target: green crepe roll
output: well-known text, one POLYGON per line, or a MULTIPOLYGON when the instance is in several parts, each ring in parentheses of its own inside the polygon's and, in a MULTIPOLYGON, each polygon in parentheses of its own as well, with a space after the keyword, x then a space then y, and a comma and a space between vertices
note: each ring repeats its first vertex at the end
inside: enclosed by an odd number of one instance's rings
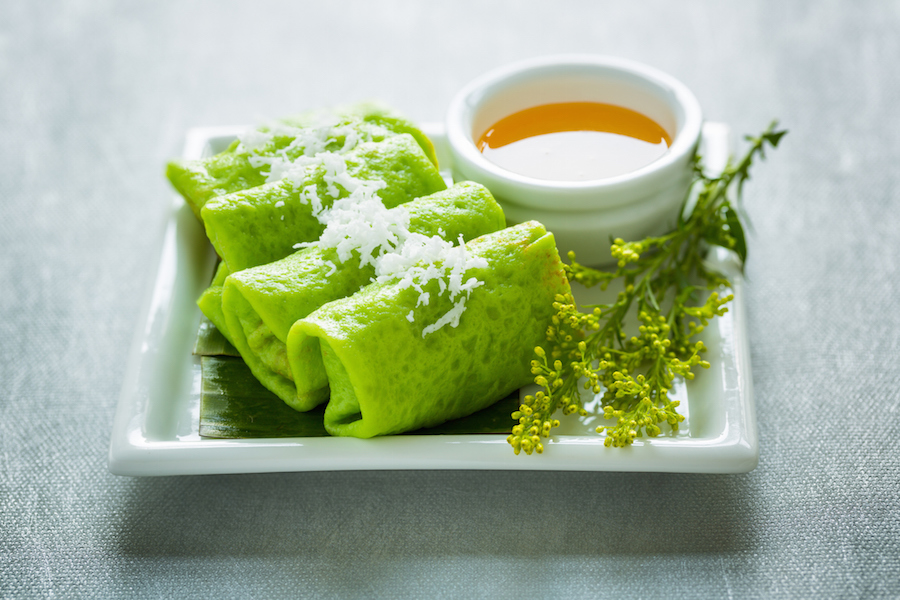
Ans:
POLYGON ((390 109, 376 103, 361 103, 327 110, 310 111, 296 117, 284 119, 273 125, 249 132, 231 144, 225 151, 205 159, 172 161, 167 166, 167 177, 199 218, 204 204, 211 198, 266 184, 272 166, 270 162, 274 156, 290 160, 319 151, 340 152, 351 147, 357 141, 380 141, 397 134, 406 133, 413 136, 431 162, 437 164, 433 144, 413 123, 390 109))
POLYGON ((223 286, 227 277, 230 273, 224 263, 220 262, 210 286, 203 293, 198 300, 197 303, 203 313, 233 346, 233 342, 231 336, 228 331, 224 313, 222 309, 222 300, 223 286))
POLYGON ((347 186, 361 185, 356 193, 377 189, 375 193, 386 207, 390 208, 447 188, 437 169, 410 134, 400 134, 378 142, 363 143, 344 155, 325 154, 322 163, 310 165, 295 177, 218 197, 208 200, 201 212, 208 237, 231 273, 280 259, 292 253, 296 243, 317 241, 325 227, 317 218, 317 213, 332 206, 336 200, 350 197, 352 192, 341 183, 351 179, 347 186), (346 172, 341 174, 345 164, 346 172))
MULTIPOLYGON (((318 346, 290 346, 289 333, 294 323, 328 302, 354 294, 376 276, 375 266, 371 263, 363 264, 357 251, 342 263, 335 248, 324 248, 317 244, 302 249, 278 261, 234 273, 225 279, 219 309, 224 317, 229 340, 238 350, 257 379, 294 409, 301 411, 310 410, 328 398, 328 388, 318 346), (296 365, 303 370, 303 376, 295 377, 292 369, 296 365), (317 365, 317 369, 308 368, 311 360, 317 365)), ((402 222, 408 214, 408 231, 429 237, 437 235, 447 240, 468 239, 504 228, 505 215, 488 190, 479 184, 466 182, 387 211, 389 222, 402 222)))
MULTIPOLYGON (((484 284, 472 289, 455 328, 451 323, 423 336, 454 304, 447 296, 418 308, 419 291, 404 285, 401 279, 369 285, 353 295, 322 306, 293 326, 299 333, 318 344, 332 394, 325 412, 325 428, 332 435, 368 438, 431 426, 478 411, 533 380, 530 368, 534 348, 543 342, 554 312, 552 305, 557 294, 569 293, 569 287, 552 235, 534 220, 475 239, 466 245, 469 255, 486 259, 488 266, 466 270, 465 278, 475 276, 484 284)), ((437 293, 437 285, 433 280, 425 288, 437 293)))

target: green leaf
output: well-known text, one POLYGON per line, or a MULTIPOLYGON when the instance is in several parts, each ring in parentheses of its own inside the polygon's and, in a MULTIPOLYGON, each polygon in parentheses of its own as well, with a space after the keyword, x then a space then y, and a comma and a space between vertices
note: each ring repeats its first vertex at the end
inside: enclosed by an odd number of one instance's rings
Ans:
POLYGON ((233 346, 205 315, 201 315, 201 320, 194 349, 193 354, 200 356, 225 356, 240 357, 239 353, 233 346))
POLYGON ((199 433, 203 437, 226 438, 258 438, 317 437, 328 436, 323 424, 324 406, 306 413, 296 412, 256 380, 241 358, 204 356, 201 360, 202 383, 201 388, 200 427, 199 433))
MULTIPOLYGON (((305 413, 295 411, 257 381, 241 358, 217 356, 202 356, 201 361, 201 375, 200 436, 215 438, 247 438, 322 437, 328 435, 323 424, 325 405, 305 413)), ((508 434, 511 430, 509 414, 519 406, 519 396, 517 390, 491 406, 471 415, 430 428, 409 432, 418 435, 435 435, 501 433, 508 434)))
POLYGON ((658 303, 655 295, 648 285, 645 289, 645 300, 652 306, 654 310, 658 312, 660 311, 660 307, 658 303))
MULTIPOLYGON (((781 139, 789 130, 781 130, 779 131, 773 131, 765 133, 764 136, 765 140, 769 142, 772 147, 777 147, 781 139)), ((772 126, 773 127, 777 125, 777 122, 774 122, 772 126)))
POLYGON ((747 258, 747 251, 746 238, 744 232, 742 223, 737 213, 731 206, 727 206, 725 210, 727 224, 729 229, 729 234, 735 239, 735 247, 733 248, 740 258, 742 263, 745 263, 747 258))

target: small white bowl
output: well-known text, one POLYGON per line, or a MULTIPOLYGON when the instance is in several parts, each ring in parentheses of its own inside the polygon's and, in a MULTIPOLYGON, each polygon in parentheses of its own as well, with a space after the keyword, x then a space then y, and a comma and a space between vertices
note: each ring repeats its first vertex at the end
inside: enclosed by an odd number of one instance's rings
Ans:
POLYGON ((555 236, 562 257, 572 250, 580 263, 594 265, 610 262, 609 237, 631 240, 661 233, 674 226, 679 208, 692 182, 692 161, 701 135, 702 115, 700 105, 688 88, 673 77, 647 66, 622 59, 590 55, 559 55, 526 60, 490 72, 467 85, 451 101, 446 120, 446 133, 452 160, 452 174, 455 181, 472 180, 487 185, 503 208, 510 224, 533 219, 542 222, 555 236), (672 138, 672 145, 661 157, 644 167, 624 175, 588 181, 553 181, 528 177, 501 168, 484 157, 474 144, 478 137, 499 119, 529 107, 551 103, 582 101, 602 102, 630 108, 658 122, 672 138))

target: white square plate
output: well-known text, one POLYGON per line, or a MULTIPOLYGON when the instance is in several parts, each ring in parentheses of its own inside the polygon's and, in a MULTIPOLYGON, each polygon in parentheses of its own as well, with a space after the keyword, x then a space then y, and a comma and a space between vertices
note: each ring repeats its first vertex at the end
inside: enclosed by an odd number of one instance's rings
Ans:
MULTIPOLYGON (((349 438, 211 439, 199 437, 199 360, 191 354, 201 315, 195 301, 211 279, 216 257, 198 220, 179 197, 173 205, 161 242, 161 256, 155 282, 146 302, 135 337, 113 427, 108 466, 113 474, 136 476, 330 470, 451 469, 554 470, 737 473, 753 470, 759 459, 744 300, 744 284, 738 263, 732 254, 720 249, 710 257, 733 282, 734 299, 726 316, 715 319, 703 334, 711 369, 699 371, 694 381, 675 387, 685 419, 677 434, 638 439, 630 448, 604 448, 603 437, 594 432, 598 418, 565 418, 540 455, 516 455, 501 434, 391 436, 367 440, 349 438)), ((242 127, 192 129, 188 133, 184 156, 192 159, 224 150, 242 127)), ((723 124, 707 124, 704 129, 703 150, 707 165, 723 165, 730 147, 730 132, 723 124)), ((443 169, 449 165, 441 125, 422 127, 435 143, 443 169)))

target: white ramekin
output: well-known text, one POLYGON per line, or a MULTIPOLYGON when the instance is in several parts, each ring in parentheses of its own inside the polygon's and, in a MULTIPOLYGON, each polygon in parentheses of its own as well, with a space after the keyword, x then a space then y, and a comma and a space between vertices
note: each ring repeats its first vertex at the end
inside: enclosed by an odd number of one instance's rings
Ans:
POLYGON ((630 240, 658 234, 673 226, 692 179, 692 160, 700 138, 702 121, 700 104, 687 87, 674 78, 651 67, 622 59, 591 55, 560 55, 531 59, 491 71, 467 85, 452 99, 445 122, 454 181, 474 180, 488 187, 502 206, 510 223, 536 219, 554 233, 562 257, 572 250, 582 264, 601 264, 609 261, 610 236, 630 240), (550 103, 588 101, 619 105, 640 112, 658 123, 671 135, 672 145, 664 155, 645 167, 623 175, 590 181, 560 182, 531 178, 508 171, 487 160, 474 145, 479 136, 499 119, 529 107, 550 103))

